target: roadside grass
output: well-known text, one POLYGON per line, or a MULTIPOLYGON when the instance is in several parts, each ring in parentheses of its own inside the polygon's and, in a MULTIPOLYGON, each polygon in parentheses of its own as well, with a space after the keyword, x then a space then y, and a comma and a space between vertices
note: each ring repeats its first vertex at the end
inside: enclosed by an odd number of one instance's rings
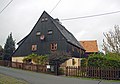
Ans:
POLYGON ((91 78, 86 78, 73 76, 68 76, 68 78, 76 78, 86 80, 94 80, 98 81, 111 82, 116 82, 120 83, 120 80, 107 80, 103 79, 91 78))
POLYGON ((0 84, 27 84, 29 83, 23 80, 20 80, 12 77, 1 74, 0 75, 0 84))

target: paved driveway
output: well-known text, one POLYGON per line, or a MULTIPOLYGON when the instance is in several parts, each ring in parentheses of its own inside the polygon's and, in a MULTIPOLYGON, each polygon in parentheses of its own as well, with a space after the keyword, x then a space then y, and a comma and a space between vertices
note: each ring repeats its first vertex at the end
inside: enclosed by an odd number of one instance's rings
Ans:
MULTIPOLYGON (((71 78, 66 77, 56 76, 45 74, 39 73, 28 71, 20 70, 12 68, 8 68, 0 66, 0 73, 14 77, 20 79, 26 80, 26 81, 30 83, 28 84, 98 84, 99 81, 95 80, 87 80, 83 79, 71 78)), ((120 84, 120 82, 113 82, 103 81, 99 84, 120 84)))

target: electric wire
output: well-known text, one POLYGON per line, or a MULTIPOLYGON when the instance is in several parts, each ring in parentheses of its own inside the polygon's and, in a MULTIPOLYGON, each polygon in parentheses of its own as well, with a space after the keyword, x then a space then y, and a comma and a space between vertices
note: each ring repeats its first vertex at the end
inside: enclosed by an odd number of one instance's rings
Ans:
POLYGON ((61 21, 69 20, 82 19, 86 18, 95 17, 107 15, 118 13, 120 13, 120 11, 116 11, 112 12, 104 13, 101 14, 91 15, 78 17, 70 18, 61 19, 61 21))
POLYGON ((14 1, 12 0, 11 0, 0 12, 0 15, 10 4, 14 1))
POLYGON ((58 6, 61 1, 62 0, 57 1, 59 2, 53 7, 53 9, 49 12, 52 13, 54 9, 58 6))

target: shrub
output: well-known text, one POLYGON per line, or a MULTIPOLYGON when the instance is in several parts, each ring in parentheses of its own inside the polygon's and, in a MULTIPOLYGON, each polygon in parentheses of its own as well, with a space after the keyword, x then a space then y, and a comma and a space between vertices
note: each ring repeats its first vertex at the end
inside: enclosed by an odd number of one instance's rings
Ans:
POLYGON ((46 64, 47 60, 48 62, 48 56, 46 55, 44 56, 40 55, 40 56, 36 54, 32 53, 34 54, 27 55, 29 56, 24 57, 23 62, 29 62, 29 60, 33 61, 34 63, 43 65, 46 64))
POLYGON ((87 65, 87 61, 88 62, 87 58, 82 58, 81 62, 81 66, 84 67, 88 66, 87 65))
POLYGON ((101 56, 101 55, 92 56, 88 57, 88 66, 98 67, 107 68, 120 68, 120 55, 118 54, 113 53, 109 53, 109 54, 101 56))

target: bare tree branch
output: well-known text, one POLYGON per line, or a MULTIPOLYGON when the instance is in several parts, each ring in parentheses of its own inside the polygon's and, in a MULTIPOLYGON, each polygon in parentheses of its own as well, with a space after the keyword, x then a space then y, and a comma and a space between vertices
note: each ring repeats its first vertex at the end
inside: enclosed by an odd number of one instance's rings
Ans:
POLYGON ((120 29, 118 25, 115 25, 114 27, 114 31, 110 31, 107 33, 103 33, 103 34, 105 37, 105 39, 103 39, 103 49, 106 53, 109 52, 120 53, 120 29))

